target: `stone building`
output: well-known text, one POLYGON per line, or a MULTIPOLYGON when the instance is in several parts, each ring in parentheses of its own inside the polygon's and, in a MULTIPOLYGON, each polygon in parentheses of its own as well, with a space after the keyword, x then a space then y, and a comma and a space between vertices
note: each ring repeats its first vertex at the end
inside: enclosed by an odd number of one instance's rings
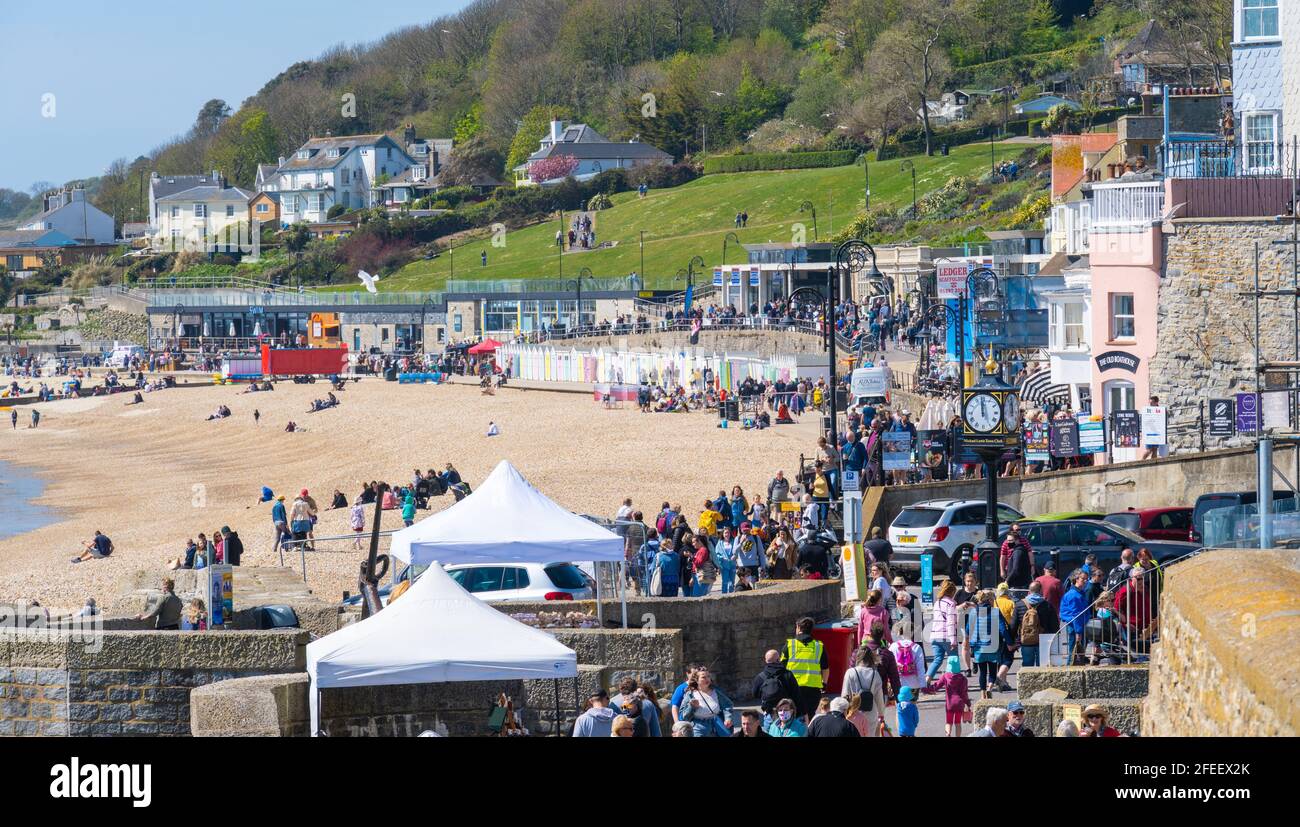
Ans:
MULTIPOLYGON (((1159 291, 1156 353, 1150 359, 1150 389, 1184 421, 1203 401, 1255 390, 1254 365, 1255 353, 1254 298, 1242 293, 1254 288, 1255 252, 1258 247, 1260 287, 1266 289, 1292 286, 1294 277, 1290 248, 1272 243, 1288 235, 1290 225, 1275 218, 1228 218, 1220 219, 1177 219, 1166 224, 1164 239, 1164 277, 1159 291)), ((1261 358, 1294 359, 1295 318, 1291 299, 1260 299, 1261 358)), ((1200 435, 1195 429, 1171 429, 1169 436, 1172 450, 1198 450, 1200 435)), ((1207 448, 1246 444, 1250 439, 1240 435, 1224 440, 1207 437, 1207 448)))

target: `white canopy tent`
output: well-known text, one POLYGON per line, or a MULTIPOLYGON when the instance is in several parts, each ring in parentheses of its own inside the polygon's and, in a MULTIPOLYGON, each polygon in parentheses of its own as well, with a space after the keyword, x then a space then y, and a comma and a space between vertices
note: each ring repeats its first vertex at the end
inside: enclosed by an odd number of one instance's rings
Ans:
POLYGON ((311 679, 310 708, 312 735, 319 731, 319 691, 326 688, 423 683, 576 677, 577 655, 548 634, 519 622, 474 598, 437 565, 433 565, 397 600, 378 613, 307 645, 307 669, 311 679))
POLYGON ((448 508, 392 535, 390 553, 407 564, 426 566, 436 559, 443 564, 521 562, 624 562, 624 539, 611 531, 561 507, 528 483, 514 466, 504 459, 472 494, 448 508))

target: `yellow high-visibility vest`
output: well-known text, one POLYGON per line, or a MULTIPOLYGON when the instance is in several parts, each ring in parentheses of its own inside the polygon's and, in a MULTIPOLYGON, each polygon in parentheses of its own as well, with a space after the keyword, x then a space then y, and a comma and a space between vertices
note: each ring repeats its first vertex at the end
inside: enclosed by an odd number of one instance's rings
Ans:
POLYGON ((823 687, 822 671, 820 666, 823 653, 823 645, 821 641, 814 640, 807 645, 793 638, 787 640, 787 652, 788 656, 787 667, 794 675, 799 686, 819 689, 823 687))

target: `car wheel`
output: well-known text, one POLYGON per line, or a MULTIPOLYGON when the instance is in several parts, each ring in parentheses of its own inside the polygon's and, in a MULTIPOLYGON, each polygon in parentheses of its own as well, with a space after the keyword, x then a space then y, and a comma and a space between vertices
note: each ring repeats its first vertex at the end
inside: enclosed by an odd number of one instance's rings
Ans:
POLYGON ((973 546, 968 545, 964 545, 954 550, 949 560, 948 571, 949 578, 959 587, 961 586, 964 573, 960 570, 963 554, 968 553, 972 555, 974 551, 973 546))

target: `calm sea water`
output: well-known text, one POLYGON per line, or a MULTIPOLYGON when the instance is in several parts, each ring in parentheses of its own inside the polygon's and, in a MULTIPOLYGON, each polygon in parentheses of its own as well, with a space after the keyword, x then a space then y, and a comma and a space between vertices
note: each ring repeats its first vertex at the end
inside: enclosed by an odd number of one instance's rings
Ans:
POLYGON ((56 515, 53 509, 32 502, 44 492, 44 482, 26 469, 0 461, 0 538, 5 538, 37 529, 55 521, 56 515))

